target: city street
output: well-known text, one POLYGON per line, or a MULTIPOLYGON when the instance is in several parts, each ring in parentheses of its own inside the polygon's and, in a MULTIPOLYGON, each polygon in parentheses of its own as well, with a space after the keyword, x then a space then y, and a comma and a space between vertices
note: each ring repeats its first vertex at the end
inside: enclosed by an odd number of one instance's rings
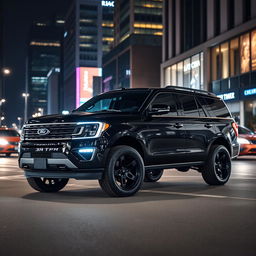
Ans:
POLYGON ((43 194, 33 191, 26 182, 22 172, 17 166, 17 157, 0 157, 0 256, 21 255, 182 255, 255 255, 256 247, 255 241, 256 233, 256 158, 250 157, 244 157, 233 162, 233 172, 229 183, 221 187, 207 186, 197 172, 180 173, 174 170, 167 170, 160 182, 153 184, 144 184, 143 188, 136 196, 127 198, 111 198, 105 195, 100 188, 97 181, 79 181, 71 180, 64 190, 55 194, 43 194))

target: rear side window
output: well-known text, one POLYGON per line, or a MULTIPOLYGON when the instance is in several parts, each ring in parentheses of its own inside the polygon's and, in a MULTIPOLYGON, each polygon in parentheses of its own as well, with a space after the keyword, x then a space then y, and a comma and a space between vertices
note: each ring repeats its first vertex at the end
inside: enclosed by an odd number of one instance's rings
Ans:
POLYGON ((177 109, 176 102, 174 98, 173 94, 169 93, 161 93, 157 95, 150 105, 153 106, 153 105, 164 104, 169 106, 170 108, 170 112, 163 116, 177 116, 177 109))
POLYGON ((203 97, 199 96, 198 95, 198 100, 200 103, 207 111, 210 115, 212 117, 223 117, 225 118, 230 117, 230 114, 226 106, 222 100, 218 98, 203 97))
POLYGON ((199 117, 199 113, 198 109, 197 104, 193 95, 178 94, 177 96, 181 105, 183 111, 185 116, 198 117, 199 117))

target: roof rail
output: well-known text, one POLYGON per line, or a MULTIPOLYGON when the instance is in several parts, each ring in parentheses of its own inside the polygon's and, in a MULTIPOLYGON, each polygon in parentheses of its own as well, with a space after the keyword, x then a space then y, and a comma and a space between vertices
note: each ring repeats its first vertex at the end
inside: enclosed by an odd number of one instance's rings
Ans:
POLYGON ((196 89, 183 87, 175 86, 166 86, 165 88, 169 89, 173 89, 178 90, 192 92, 196 92, 204 94, 211 96, 215 96, 216 98, 216 95, 214 93, 203 90, 196 89))

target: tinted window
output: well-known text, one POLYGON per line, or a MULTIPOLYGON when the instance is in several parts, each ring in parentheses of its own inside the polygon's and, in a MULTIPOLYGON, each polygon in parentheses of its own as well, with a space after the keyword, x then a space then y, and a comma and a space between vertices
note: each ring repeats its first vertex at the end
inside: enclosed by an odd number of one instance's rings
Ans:
POLYGON ((19 133, 17 131, 13 130, 0 130, 0 136, 3 137, 18 137, 19 135, 19 133))
POLYGON ((248 135, 253 135, 254 133, 250 130, 246 128, 239 126, 238 128, 238 132, 239 134, 248 135))
POLYGON ((230 117, 230 114, 227 108, 222 100, 218 98, 202 97, 198 97, 198 99, 200 103, 207 111, 210 115, 212 117, 230 117))
POLYGON ((145 90, 137 91, 128 91, 124 90, 122 91, 102 94, 94 97, 85 103, 77 109, 75 110, 77 111, 88 112, 100 112, 109 111, 116 112, 114 111, 123 112, 137 112, 142 105, 146 98, 149 94, 149 91, 145 90))
POLYGON ((185 116, 199 117, 199 113, 195 99, 193 95, 185 95, 179 94, 178 97, 185 116))
POLYGON ((165 116, 177 116, 177 108, 175 100, 173 94, 169 93, 161 93, 157 95, 151 104, 151 106, 160 104, 164 104, 169 106, 170 108, 170 113, 169 113, 165 116))

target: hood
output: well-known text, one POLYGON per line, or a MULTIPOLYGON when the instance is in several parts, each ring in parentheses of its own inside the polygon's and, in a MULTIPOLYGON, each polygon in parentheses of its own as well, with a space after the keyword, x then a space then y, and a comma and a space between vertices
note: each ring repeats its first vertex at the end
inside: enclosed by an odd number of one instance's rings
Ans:
POLYGON ((137 117, 140 115, 138 114, 111 112, 108 113, 104 112, 95 113, 85 112, 75 112, 68 115, 48 115, 31 119, 28 122, 28 124, 45 123, 56 123, 75 122, 96 121, 105 121, 118 120, 119 122, 123 119, 131 119, 131 117, 137 117))

